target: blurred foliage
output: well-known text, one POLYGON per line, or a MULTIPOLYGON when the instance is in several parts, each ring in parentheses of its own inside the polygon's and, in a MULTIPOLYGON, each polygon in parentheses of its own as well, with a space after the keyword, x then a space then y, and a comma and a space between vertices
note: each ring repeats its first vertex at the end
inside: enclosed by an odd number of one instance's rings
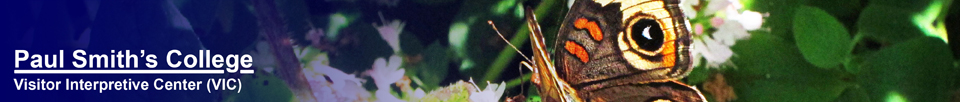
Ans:
POLYGON ((737 101, 829 101, 834 99, 842 92, 844 88, 851 86, 852 83, 844 81, 844 77, 850 76, 838 69, 833 69, 817 68, 816 66, 806 62, 798 48, 783 38, 778 37, 760 32, 752 32, 752 39, 740 42, 731 49, 739 55, 731 60, 738 67, 735 69, 728 68, 723 72, 729 84, 733 86, 738 97, 737 101))
MULTIPOLYGON (((767 31, 752 31, 752 39, 738 42, 732 49, 738 56, 733 58, 736 68, 718 69, 726 76, 740 98, 735 101, 849 101, 862 102, 903 100, 907 101, 934 102, 953 101, 960 84, 956 73, 960 73, 960 69, 950 64, 957 59, 952 57, 949 48, 944 40, 946 36, 926 36, 936 32, 924 32, 924 29, 939 29, 933 21, 923 22, 914 19, 927 17, 928 13, 922 13, 932 5, 949 5, 950 0, 926 0, 914 1, 880 0, 865 1, 853 0, 754 0, 745 2, 753 10, 770 13, 770 18, 763 24, 771 29, 767 31), (918 26, 918 24, 930 26, 918 26)), ((945 10, 949 6, 939 6, 936 11, 945 10)), ((935 13, 932 17, 943 17, 935 13)))
MULTIPOLYGON (((730 48, 734 54, 729 64, 716 68, 697 66, 683 81, 701 89, 716 78, 711 75, 722 75, 735 95, 704 93, 710 101, 716 101, 721 96, 736 96, 735 101, 801 101, 851 101, 855 102, 898 101, 931 102, 960 101, 960 46, 957 33, 960 29, 960 6, 952 0, 729 0, 742 2, 744 9, 764 13, 762 30, 749 31, 750 39, 738 41, 730 48)), ((523 19, 523 8, 534 8, 548 45, 552 45, 559 27, 567 12, 567 0, 544 0, 536 4, 524 4, 529 0, 275 0, 293 45, 298 48, 301 63, 308 63, 323 57, 324 64, 368 81, 361 85, 368 90, 391 90, 397 96, 409 99, 413 91, 396 89, 377 89, 369 75, 364 75, 378 58, 403 57, 402 67, 410 82, 404 88, 418 88, 429 93, 422 101, 466 101, 474 87, 487 87, 486 83, 464 83, 463 80, 476 79, 480 82, 506 82, 507 91, 505 96, 526 95, 528 100, 540 100, 535 86, 529 83, 530 72, 519 66, 519 61, 525 61, 507 43, 516 45, 522 54, 530 54, 528 30, 523 19), (400 20, 406 24, 398 33, 400 50, 392 49, 375 25, 383 25, 393 20, 400 20), (486 21, 493 22, 505 38, 501 39, 486 21), (322 29, 321 36, 310 36, 310 30, 322 29), (323 38, 320 44, 313 44, 311 37, 323 38)), ((13 32, 37 35, 14 36, 10 38, 29 38, 23 46, 35 42, 51 42, 59 45, 34 46, 40 48, 135 49, 152 51, 209 49, 222 53, 241 53, 259 49, 255 46, 263 37, 251 1, 217 0, 180 0, 156 1, 101 2, 95 1, 39 2, 45 12, 30 14, 29 10, 11 10, 27 12, 18 15, 29 15, 14 23, 27 25, 13 32), (42 37, 49 40, 32 40, 33 36, 42 37), (88 38, 86 42, 77 39, 88 38)), ((270 73, 266 68, 258 68, 257 75, 226 75, 243 79, 243 93, 223 93, 222 101, 272 101, 285 102, 295 99, 283 81, 270 73)), ((711 17, 699 12, 698 17, 690 20, 690 24, 701 24, 707 33, 718 31, 711 23, 711 17)), ((711 0, 699 0, 698 10, 704 10, 711 0)), ((181 97, 208 97, 200 96, 171 95, 181 97)))
POLYGON ((420 81, 419 86, 425 90, 433 90, 447 83, 441 83, 448 74, 448 70, 454 70, 446 68, 449 62, 449 53, 446 47, 441 46, 438 44, 431 44, 423 51, 422 55, 416 56, 419 58, 426 58, 421 60, 421 62, 416 65, 412 65, 415 67, 407 67, 407 75, 416 76, 420 81))

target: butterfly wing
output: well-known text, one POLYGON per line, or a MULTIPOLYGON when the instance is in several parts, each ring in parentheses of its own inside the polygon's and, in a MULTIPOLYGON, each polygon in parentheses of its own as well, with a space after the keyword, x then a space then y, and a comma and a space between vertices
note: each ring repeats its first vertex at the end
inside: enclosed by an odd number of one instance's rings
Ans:
POLYGON ((678 98, 688 100, 703 100, 699 97, 682 98, 689 95, 699 96, 699 91, 675 81, 683 78, 691 71, 689 51, 690 37, 685 25, 685 19, 677 6, 679 2, 675 0, 598 0, 594 1, 582 0, 577 0, 567 14, 560 29, 557 39, 554 56, 557 76, 579 92, 580 97, 597 100, 612 99, 661 97, 657 93, 665 95, 681 95, 674 97, 663 96, 667 99, 678 98), (639 91, 642 93, 627 94, 621 92, 639 91))
POLYGON ((691 71, 689 51, 690 38, 684 25, 685 20, 676 6, 676 2, 655 0, 634 2, 636 4, 628 4, 616 1, 605 4, 600 1, 596 2, 583 0, 578 0, 567 14, 558 36, 554 53, 558 75, 573 86, 586 87, 601 84, 618 84, 682 79, 691 71))

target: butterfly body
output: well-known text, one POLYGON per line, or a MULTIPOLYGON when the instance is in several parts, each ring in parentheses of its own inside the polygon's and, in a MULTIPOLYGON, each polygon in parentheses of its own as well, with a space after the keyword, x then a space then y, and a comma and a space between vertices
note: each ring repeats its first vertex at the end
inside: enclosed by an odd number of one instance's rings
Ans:
POLYGON ((576 0, 574 4, 566 15, 556 40, 554 54, 549 54, 545 49, 544 40, 531 10, 527 9, 529 28, 534 33, 530 35, 535 52, 532 64, 523 63, 534 71, 533 80, 539 87, 539 91, 545 101, 657 101, 661 100, 686 102, 697 101, 704 101, 699 91, 678 81, 687 75, 692 69, 689 52, 689 47, 691 40, 685 25, 686 21, 678 6, 678 0, 576 0))

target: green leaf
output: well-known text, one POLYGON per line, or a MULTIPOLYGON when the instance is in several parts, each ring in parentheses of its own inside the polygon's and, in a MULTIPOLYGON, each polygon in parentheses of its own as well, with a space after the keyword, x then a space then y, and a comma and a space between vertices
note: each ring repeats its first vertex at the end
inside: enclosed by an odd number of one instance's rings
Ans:
POLYGON ((765 32, 752 32, 751 39, 739 42, 731 48, 738 56, 730 60, 738 67, 735 69, 729 68, 723 73, 726 78, 729 85, 733 87, 738 97, 737 101, 760 102, 782 102, 786 101, 813 102, 833 101, 847 88, 853 84, 844 80, 846 75, 844 71, 837 69, 831 69, 815 68, 816 66, 805 62, 802 55, 793 43, 786 42, 784 38, 780 38, 765 32))
POLYGON ((400 41, 399 42, 401 47, 400 48, 402 53, 408 55, 413 55, 422 53, 425 48, 425 47, 416 35, 405 31, 399 35, 400 39, 400 41))
POLYGON ((891 6, 879 5, 870 5, 865 8, 861 14, 857 22, 858 29, 858 33, 864 34, 865 39, 870 39, 878 41, 882 45, 890 45, 925 34, 920 29, 920 28, 913 23, 912 19, 915 12, 910 11, 891 6))
POLYGON ((442 81, 447 78, 448 70, 449 56, 447 48, 442 46, 437 43, 433 43, 426 48, 421 55, 422 55, 422 59, 419 63, 414 65, 411 69, 406 70, 408 76, 411 75, 416 76, 419 80, 424 83, 419 86, 426 91, 433 90, 440 86, 442 81))
POLYGON ((836 68, 849 55, 851 48, 851 39, 847 30, 838 20, 825 11, 818 8, 807 6, 801 6, 797 10, 794 22, 794 37, 797 45, 804 58, 809 62, 821 68, 836 68))
POLYGON ((953 68, 950 63, 952 59, 949 47, 941 40, 937 38, 923 36, 907 40, 903 42, 881 49, 875 53, 864 55, 865 60, 862 64, 861 71, 856 80, 869 94, 871 100, 877 101, 886 100, 891 97, 895 97, 889 93, 898 93, 898 97, 902 97, 910 101, 919 102, 944 102, 949 100, 954 90, 958 89, 955 79, 959 77, 956 73, 960 73, 957 68, 953 68))
MULTIPOLYGON (((694 68, 688 75, 685 82, 688 84, 694 85, 699 84, 705 82, 709 77, 710 73, 711 69, 710 71, 707 67, 701 66, 696 66, 698 67, 694 67, 694 68)), ((695 63, 698 64, 700 63, 695 63)))

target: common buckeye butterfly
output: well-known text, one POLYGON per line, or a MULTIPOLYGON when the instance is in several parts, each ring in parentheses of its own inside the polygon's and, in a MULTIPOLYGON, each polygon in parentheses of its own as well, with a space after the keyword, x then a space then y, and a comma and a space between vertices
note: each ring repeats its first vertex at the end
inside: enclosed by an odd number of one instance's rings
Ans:
POLYGON ((526 9, 526 21, 531 32, 530 36, 534 53, 532 63, 521 62, 533 71, 532 82, 537 85, 543 101, 555 102, 588 101, 677 101, 684 102, 705 101, 701 93, 695 88, 678 81, 686 76, 692 69, 690 51, 691 37, 686 27, 686 20, 678 6, 679 0, 576 0, 568 12, 563 21, 556 40, 554 54, 555 58, 551 60, 551 55, 547 52, 544 39, 539 26, 530 8, 526 9))

